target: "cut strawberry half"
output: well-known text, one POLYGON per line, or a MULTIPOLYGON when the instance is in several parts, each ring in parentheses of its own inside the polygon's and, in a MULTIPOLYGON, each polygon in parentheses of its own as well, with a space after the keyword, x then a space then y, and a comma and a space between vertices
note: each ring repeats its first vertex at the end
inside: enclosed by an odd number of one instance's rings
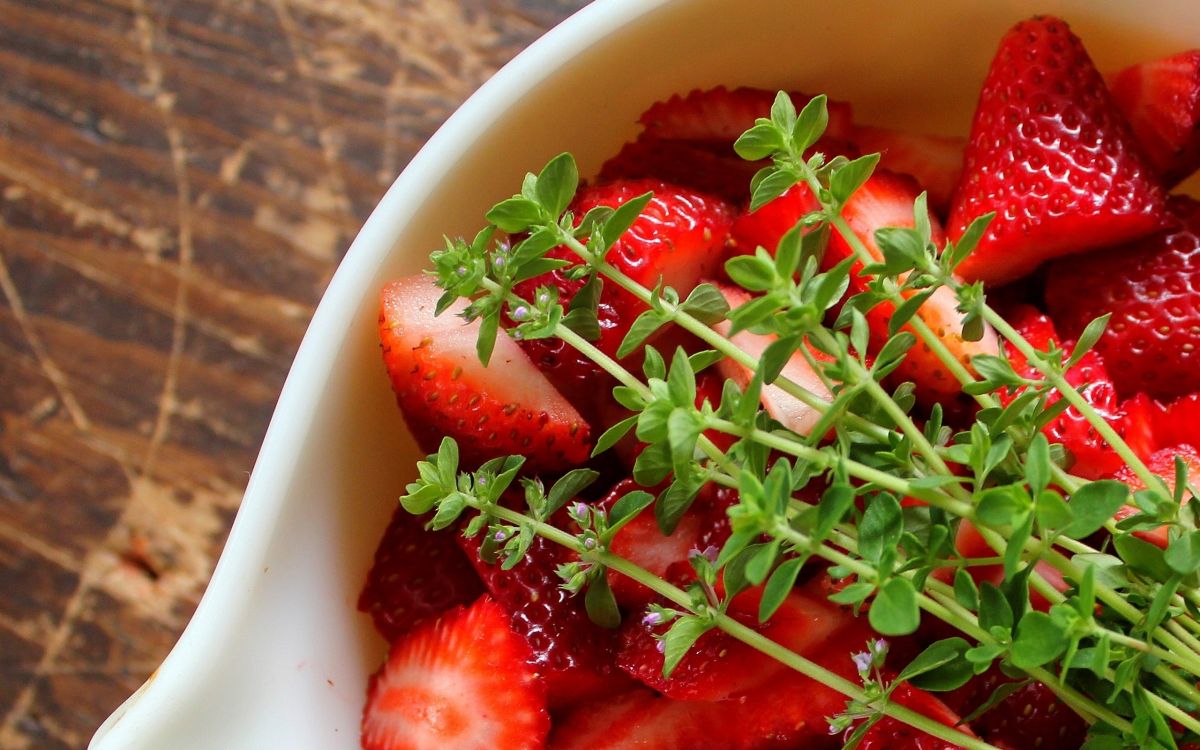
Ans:
POLYGON ((1114 99, 1125 115, 1151 163, 1157 170, 1166 184, 1172 185, 1200 169, 1200 50, 1190 50, 1166 58, 1134 65, 1119 72, 1110 79, 1110 89, 1114 99))
MULTIPOLYGON (((860 750, 956 750, 959 746, 916 729, 896 719, 885 716, 868 730, 856 747, 860 750)), ((961 718, 943 702, 933 695, 904 682, 899 684, 890 695, 891 702, 913 710, 948 727, 954 727, 970 736, 974 736, 970 728, 960 724, 961 718)))
MULTIPOLYGON (((972 522, 964 519, 959 524, 955 538, 955 548, 959 555, 968 560, 996 558, 1002 555, 989 545, 972 522)), ((1003 564, 998 563, 972 564, 965 568, 976 584, 989 583, 998 586, 1005 580, 1003 564)), ((1069 588, 1061 572, 1046 561, 1040 561, 1035 564, 1035 572, 1057 591, 1066 592, 1069 588)), ((1030 603, 1037 610, 1048 611, 1052 603, 1039 591, 1033 588, 1030 592, 1030 603)), ((952 581, 957 567, 945 567, 934 571, 934 577, 948 583, 952 581)))
MULTIPOLYGON (((1110 475, 1123 465, 1123 461, 1075 408, 1071 407, 1042 429, 1051 443, 1061 443, 1071 455, 1070 472, 1086 478, 1094 479, 1110 475)), ((1079 391, 1094 409, 1120 433, 1124 428, 1125 421, 1115 389, 1102 358, 1093 349, 1065 374, 1066 380, 1079 391)), ((1021 306, 1014 309, 1008 317, 1009 322, 1036 349, 1046 351, 1052 343, 1070 351, 1071 345, 1061 343, 1052 321, 1034 307, 1021 306)), ((1005 351, 1017 375, 1038 380, 1043 377, 1010 343, 1005 342, 1005 351)), ((998 397, 1005 406, 1017 398, 1021 391, 1000 390, 998 397)), ((1062 396, 1056 392, 1047 397, 1047 406, 1058 401, 1062 396)))
POLYGON ((1001 42, 982 89, 965 154, 964 173, 951 208, 947 231, 953 240, 960 238, 974 219, 992 211, 996 216, 974 252, 957 269, 966 279, 1002 283, 1021 277, 1051 258, 1136 239, 1160 228, 1165 196, 1162 188, 1079 39, 1057 17, 1039 16, 1017 24, 1001 42))
POLYGON ((525 643, 509 629, 507 614, 493 601, 484 596, 468 609, 457 609, 444 615, 439 621, 424 624, 392 645, 385 665, 370 679, 361 727, 361 740, 364 750, 440 750, 451 747, 497 747, 532 750, 543 747, 550 725, 543 688, 528 665, 525 643))
MULTIPOLYGON (((623 669, 648 686, 676 700, 718 701, 766 683, 787 667, 720 630, 712 630, 704 634, 676 667, 669 678, 662 675, 664 658, 655 635, 662 635, 668 627, 654 622, 652 618, 630 618, 623 628, 618 662, 623 669)), ((792 592, 768 622, 760 625, 757 619, 762 590, 743 591, 731 604, 728 613, 735 619, 791 650, 804 655, 819 647, 850 621, 853 617, 827 601, 811 585, 792 592)))
POLYGON ((588 458, 591 446, 590 426, 533 364, 516 343, 503 334, 497 337, 489 368, 480 363, 476 351, 479 322, 465 323, 459 316, 466 304, 458 302, 440 316, 433 315, 441 291, 423 274, 391 282, 383 290, 380 332, 384 361, 404 419, 423 451, 434 452, 444 435, 456 438, 464 465, 476 465, 494 457, 515 454, 525 455, 530 471, 556 471, 579 465, 588 458))
POLYGON ((1174 227, 1140 241, 1052 264, 1047 268, 1045 295, 1047 307, 1065 335, 1076 337, 1092 319, 1110 312, 1112 317, 1096 348, 1108 363, 1118 390, 1127 395, 1142 392, 1161 398, 1172 398, 1200 391, 1200 202, 1183 196, 1171 198, 1168 208, 1174 227))
MULTIPOLYGON (((845 710, 847 699, 835 691, 792 670, 784 669, 768 682, 716 704, 704 701, 677 701, 640 689, 614 699, 575 708, 557 722, 549 746, 553 750, 621 750, 644 747, 659 750, 779 750, 783 748, 830 749, 840 746, 829 734, 828 718, 845 710)), ((872 632, 859 620, 850 619, 834 637, 813 648, 810 659, 846 679, 858 680, 850 653, 863 650, 872 632)))
MULTIPOLYGON (((721 200, 655 180, 631 180, 584 188, 570 209, 580 218, 596 206, 616 207, 649 191, 655 194, 638 217, 607 254, 606 259, 633 280, 652 290, 662 281, 685 297, 700 280, 720 268, 726 254, 726 242, 732 221, 732 210, 721 200)), ((522 341, 520 346, 549 379, 581 409, 596 405, 598 392, 608 390, 616 383, 609 374, 583 354, 555 337, 522 341)), ((599 300, 600 340, 593 342, 603 353, 614 356, 633 322, 648 306, 611 281, 605 283, 599 300)), ((560 300, 565 306, 585 283, 581 280, 573 280, 561 269, 516 285, 515 293, 524 299, 532 299, 541 285, 557 287, 560 300)), ((558 247, 549 252, 549 257, 581 262, 569 249, 558 247)), ((630 366, 636 371, 641 364, 633 361, 630 366)))
POLYGON ((890 171, 911 176, 928 195, 928 204, 932 211, 944 218, 949 207, 953 193, 961 178, 963 166, 963 157, 966 141, 961 137, 908 132, 876 127, 859 126, 854 129, 853 141, 862 153, 877 152, 881 154, 880 166, 890 171))
MULTIPOLYGON (((732 143, 755 124, 755 119, 768 117, 777 92, 771 90, 745 87, 731 89, 721 86, 706 90, 694 90, 686 95, 677 95, 651 106, 640 118, 645 133, 651 137, 668 140, 732 143)), ((829 115, 826 136, 850 141, 853 133, 853 113, 849 103, 831 100, 827 104, 829 115)), ((791 91, 790 96, 797 110, 802 109, 813 96, 791 91)))
MULTIPOLYGON (((914 228, 914 202, 919 194, 919 187, 909 178, 879 170, 848 201, 842 211, 843 216, 874 259, 883 262, 883 254, 877 243, 876 232, 887 227, 914 228)), ((998 354, 999 346, 991 327, 985 325, 980 341, 968 341, 963 338, 963 314, 957 310, 957 300, 952 290, 942 286, 917 310, 917 315, 933 332, 954 357, 970 370, 970 359, 981 354, 998 354)), ((917 344, 911 348, 894 374, 894 379, 914 381, 920 397, 927 402, 950 402, 961 394, 961 385, 952 372, 927 344, 918 337, 917 344)), ((889 338, 887 329, 896 307, 883 302, 866 314, 871 334, 870 347, 876 353, 889 338)), ((855 254, 845 238, 834 231, 825 259, 825 267, 831 267, 855 254)), ((866 291, 867 281, 862 274, 863 263, 855 262, 851 270, 850 295, 866 291)), ((944 243, 941 228, 931 215, 932 240, 937 247, 944 243)), ((910 323, 902 329, 915 334, 910 323)))
POLYGON ((373 563, 358 601, 359 610, 370 614, 377 631, 390 643, 414 626, 438 615, 454 606, 473 602, 484 590, 473 568, 456 543, 452 532, 426 530, 422 520, 397 506, 376 551, 373 563))
MULTIPOLYGON (((785 391, 776 382, 762 387, 761 401, 768 414, 789 429, 801 435, 808 435, 820 419, 822 412, 785 391)), ((780 377, 805 389, 823 401, 832 402, 832 396, 819 374, 815 371, 802 353, 797 351, 784 366, 780 377)), ((714 328, 723 335, 729 337, 731 342, 757 361, 777 337, 770 335, 758 334, 743 330, 730 335, 733 326, 727 321, 720 321, 714 328)), ((731 359, 718 362, 718 371, 744 389, 753 377, 751 369, 731 359)), ((732 310, 752 300, 751 296, 741 288, 717 283, 718 288, 725 297, 732 310)), ((817 359, 827 359, 826 355, 810 350, 817 359)))
MULTIPOLYGON (((1077 748, 1084 743, 1088 724, 1040 682, 1034 681, 1020 688, 974 719, 972 724, 979 736, 988 742, 1003 748, 1077 748)), ((944 697, 945 702, 963 715, 973 713, 987 702, 998 688, 1016 681, 993 667, 944 697)))
POLYGON ((528 644, 528 664, 545 683, 550 707, 557 708, 595 697, 613 694, 629 688, 632 683, 615 665, 616 631, 598 627, 587 617, 582 596, 575 596, 562 589, 562 580, 556 573, 557 566, 572 561, 571 552, 538 536, 522 560, 510 570, 501 570, 499 562, 490 565, 479 557, 480 540, 458 536, 460 542, 492 597, 510 614, 510 628, 528 644))
MULTIPOLYGON (((1148 403, 1145 407, 1150 416, 1155 449, 1182 446, 1187 446, 1200 450, 1200 394, 1191 394, 1175 400, 1163 406, 1155 402, 1148 403)), ((1143 396, 1139 399, 1151 400, 1143 396)), ((1141 454, 1145 459, 1148 454, 1141 454)))
POLYGON ((731 235, 736 253, 753 254, 759 246, 774 254, 781 239, 789 231, 806 215, 820 209, 820 204, 805 185, 798 184, 752 212, 745 212, 736 219, 731 230, 731 235))
POLYGON ((598 178, 605 181, 654 178, 719 197, 735 205, 743 203, 748 199, 751 179, 761 167, 761 163, 745 161, 732 151, 731 142, 718 146, 688 141, 663 139, 643 133, 638 139, 623 146, 621 150, 601 167, 598 178))
MULTIPOLYGON (((660 577, 664 577, 673 564, 686 562, 693 551, 721 547, 731 534, 727 509, 739 500, 735 490, 709 483, 702 489, 687 512, 682 516, 672 534, 664 536, 652 511, 647 509, 623 526, 610 545, 610 551, 660 577)), ((639 611, 654 600, 654 594, 644 586, 613 570, 608 570, 608 581, 618 602, 632 611, 639 611)), ((620 499, 631 492, 645 489, 630 478, 619 482, 598 505, 608 510, 620 499)))
MULTIPOLYGON (((1183 461, 1187 471, 1188 481, 1194 484, 1200 484, 1200 454, 1193 446, 1183 444, 1157 450, 1146 462, 1147 468, 1155 475, 1163 478, 1169 488, 1174 485, 1175 471, 1175 462, 1177 458, 1183 461)), ((1170 540, 1168 527, 1163 526, 1153 529, 1134 531, 1134 535, 1165 550, 1170 540)), ((1148 487, 1129 466, 1123 466, 1111 477, 1128 485, 1133 493, 1148 487)), ((1116 520, 1122 520, 1138 513, 1137 509, 1131 506, 1124 506, 1115 515, 1116 520)))

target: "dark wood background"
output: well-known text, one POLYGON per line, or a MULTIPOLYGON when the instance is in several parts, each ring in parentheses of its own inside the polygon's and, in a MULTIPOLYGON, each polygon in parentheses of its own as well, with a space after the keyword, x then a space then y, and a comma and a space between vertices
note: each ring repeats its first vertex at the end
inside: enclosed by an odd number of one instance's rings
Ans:
POLYGON ((166 655, 199 599, 227 533, 286 372, 318 299, 355 232, 389 183, 448 114, 500 65, 584 1, 564 0, 0 0, 0 749, 84 748, 98 725, 166 655))

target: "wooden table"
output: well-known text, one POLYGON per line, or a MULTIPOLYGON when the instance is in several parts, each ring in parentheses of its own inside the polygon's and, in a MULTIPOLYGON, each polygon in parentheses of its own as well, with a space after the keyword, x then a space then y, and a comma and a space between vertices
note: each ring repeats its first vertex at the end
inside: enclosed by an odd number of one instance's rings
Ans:
POLYGON ((448 114, 512 55, 584 2, 570 0, 0 0, 0 749, 84 748, 95 728, 162 660, 193 611, 224 541, 287 370, 316 303, 357 229, 389 183, 448 114))

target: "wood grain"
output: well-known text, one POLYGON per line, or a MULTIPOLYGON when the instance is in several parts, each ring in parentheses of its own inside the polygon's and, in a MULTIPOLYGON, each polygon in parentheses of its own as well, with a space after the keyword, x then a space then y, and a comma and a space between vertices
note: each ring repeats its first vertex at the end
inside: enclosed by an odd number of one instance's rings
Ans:
POLYGON ((193 611, 222 546, 287 369, 320 294, 355 232, 386 187, 443 119, 502 63, 584 2, 579 0, 0 0, 0 749, 83 748, 102 719, 160 662, 193 611))

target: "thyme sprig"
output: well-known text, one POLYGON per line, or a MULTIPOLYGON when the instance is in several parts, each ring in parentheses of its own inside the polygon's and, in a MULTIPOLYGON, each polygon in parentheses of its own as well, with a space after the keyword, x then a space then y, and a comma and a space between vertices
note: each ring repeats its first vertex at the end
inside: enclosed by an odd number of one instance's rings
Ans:
POLYGON ((517 340, 555 336, 584 354, 615 379, 614 398, 633 413, 598 437, 596 452, 606 451, 631 430, 647 445, 632 469, 639 484, 664 490, 631 492, 606 513, 571 499, 596 477, 586 469, 567 473, 547 491, 534 479, 522 478, 527 509, 519 512, 498 502, 520 473, 520 458, 495 459, 474 472, 459 472, 453 440, 422 464, 402 503, 413 513, 433 512, 432 527, 445 528, 468 514, 467 534, 484 534, 483 551, 514 566, 538 534, 577 553, 579 560, 560 569, 566 589, 583 593, 587 611, 598 624, 614 627, 622 618, 607 582, 608 569, 627 575, 669 601, 646 615, 670 626, 663 639, 667 674, 705 631, 718 628, 849 697, 850 704, 832 725, 846 730, 858 720, 851 742, 883 714, 967 748, 989 745, 890 702, 881 674, 855 686, 727 616, 728 601, 749 586, 762 586, 760 620, 771 618, 813 557, 847 584, 831 599, 865 611, 882 636, 904 636, 916 630, 924 611, 964 635, 936 642, 898 677, 928 690, 951 690, 995 665, 1043 682, 1091 725, 1087 748, 1176 747, 1179 738, 1200 733, 1194 713, 1200 704, 1200 516, 1182 462, 1173 478, 1157 478, 1064 377, 1103 333, 1104 319, 1089 325, 1071 352, 1036 349, 988 305, 982 284, 962 284, 953 273, 984 233, 989 217, 982 217, 955 243, 935 246, 923 195, 915 201, 913 226, 880 229, 875 256, 842 217, 842 209, 877 167, 878 154, 851 160, 814 151, 829 119, 822 96, 798 111, 783 93, 734 147, 744 158, 771 161, 750 183, 752 210, 791 189, 808 189, 819 202, 778 244, 728 261, 726 275, 755 297, 735 309, 708 283, 682 295, 671 287, 645 288, 605 259, 651 198, 650 194, 578 217, 568 210, 580 179, 572 157, 561 154, 487 214, 488 226, 471 240, 452 240, 432 255, 443 311, 459 298, 471 300, 463 317, 480 321, 478 353, 486 364, 501 327, 517 340), (716 556, 693 556, 698 582, 686 591, 671 585, 608 550, 616 531, 640 512, 652 512, 668 534, 708 481, 739 489, 739 502, 729 510, 733 534, 716 556), (1062 446, 1049 444, 1041 429, 1072 406, 1112 445, 1147 489, 1071 476, 1062 446), (981 407, 973 424, 954 431, 938 405, 919 417, 912 384, 885 385, 918 340, 930 349, 981 407), (989 328, 1023 355, 1041 378, 1021 377, 1001 352, 961 363, 920 316, 933 295, 950 293, 962 314, 964 338, 980 340, 989 328), (645 352, 641 374, 590 344, 600 333, 595 309, 604 284, 615 284, 647 305, 616 353, 645 352), (806 436, 787 430, 762 408, 761 393, 772 384, 821 415, 806 436), (719 403, 696 404, 696 374, 728 357, 754 373, 744 388, 726 381, 719 403), (553 286, 540 286, 529 300, 515 294, 517 285, 555 269, 586 283, 565 307, 553 286), (678 325, 711 348, 662 354, 649 341, 666 325, 678 325), (963 559, 952 541, 962 523, 972 523, 995 551, 993 559, 963 559), (786 362, 800 355, 828 387, 829 396, 808 391, 782 374, 786 362), (893 306, 887 343, 869 355, 867 313, 880 303, 893 306), (730 339, 741 329, 774 336, 774 342, 756 359, 730 339), (820 268, 826 245, 837 233, 854 255, 831 268, 820 268), (985 563, 1002 565, 1002 582, 976 584, 966 568, 985 563), (1171 530, 1165 551, 1141 540, 1133 532, 1164 525, 1171 530), (803 502, 797 493, 814 481, 826 486, 816 503, 803 502), (868 286, 845 301, 854 262, 868 286), (724 452, 707 437, 712 430, 737 440, 724 452), (1040 570, 1055 569, 1068 588, 1059 592, 1040 570), (1112 514, 1128 503, 1139 513, 1116 524, 1112 514), (546 257, 553 247, 566 247, 579 261, 546 257), (565 508, 572 530, 554 526, 552 515, 565 508), (1031 606, 1031 589, 1050 602, 1048 609, 1031 606), (903 507, 904 497, 922 500, 924 507, 903 507))

